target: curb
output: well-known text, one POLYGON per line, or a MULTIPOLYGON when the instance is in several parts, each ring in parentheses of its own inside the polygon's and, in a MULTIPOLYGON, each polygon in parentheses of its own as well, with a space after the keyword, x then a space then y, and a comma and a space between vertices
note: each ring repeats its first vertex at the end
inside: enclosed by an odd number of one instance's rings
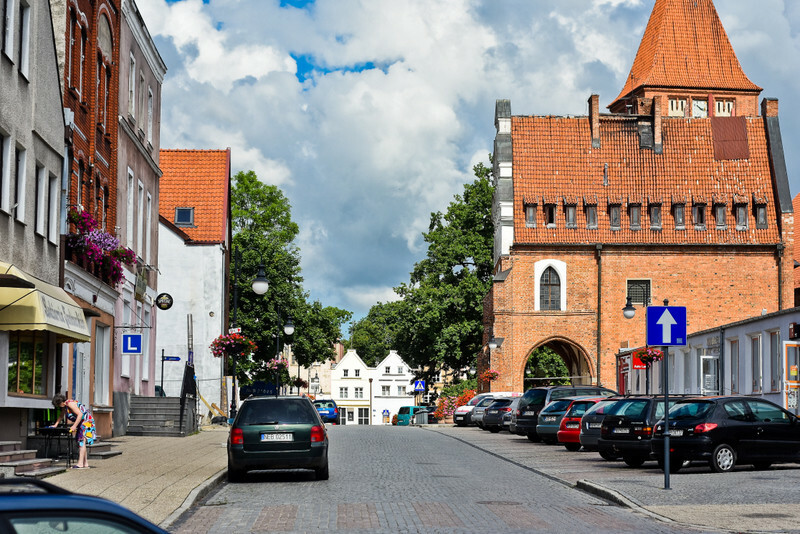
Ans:
POLYGON ((207 495, 221 483, 225 478, 227 474, 227 467, 218 472, 194 489, 187 497, 181 506, 170 514, 159 526, 165 530, 169 528, 182 514, 207 495))

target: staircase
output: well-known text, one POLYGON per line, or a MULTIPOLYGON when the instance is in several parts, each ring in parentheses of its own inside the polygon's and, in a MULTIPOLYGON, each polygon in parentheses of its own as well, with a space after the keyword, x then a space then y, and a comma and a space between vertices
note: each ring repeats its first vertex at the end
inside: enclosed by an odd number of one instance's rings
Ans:
POLYGON ((184 413, 182 430, 180 426, 180 397, 152 397, 132 396, 130 400, 130 414, 126 433, 129 435, 142 436, 183 437, 197 430, 195 400, 187 398, 184 413))
POLYGON ((105 459, 122 454, 122 451, 114 450, 114 445, 108 442, 99 441, 87 446, 87 455, 89 459, 105 459))
POLYGON ((0 441, 0 477, 26 477, 43 478, 66 471, 63 466, 53 466, 54 460, 49 458, 36 458, 37 453, 37 449, 25 450, 21 449, 21 441, 0 441))

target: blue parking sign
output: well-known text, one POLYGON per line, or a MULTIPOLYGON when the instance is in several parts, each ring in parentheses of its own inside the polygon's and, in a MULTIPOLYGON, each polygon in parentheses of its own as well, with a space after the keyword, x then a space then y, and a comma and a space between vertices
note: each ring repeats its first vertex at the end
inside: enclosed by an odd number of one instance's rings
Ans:
POLYGON ((122 334, 122 355, 138 354, 142 354, 142 334, 122 334))
POLYGON ((647 338, 646 343, 651 346, 685 346, 687 343, 687 330, 686 307, 676 306, 650 306, 646 308, 647 338))

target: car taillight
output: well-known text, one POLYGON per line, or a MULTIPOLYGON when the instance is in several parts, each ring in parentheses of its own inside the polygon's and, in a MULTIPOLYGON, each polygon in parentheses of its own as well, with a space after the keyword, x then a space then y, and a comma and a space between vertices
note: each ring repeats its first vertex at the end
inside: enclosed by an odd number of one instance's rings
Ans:
POLYGON ((516 416, 520 416, 522 412, 520 409, 517 409, 515 413, 516 416))
POLYGON ((338 410, 336 407, 334 410, 334 415, 338 415, 338 410))
POLYGON ((498 411, 505 412, 510 412, 511 410, 511 408, 509 407, 505 407, 507 408, 502 408, 498 411))
POLYGON ((241 428, 233 428, 230 434, 230 438, 231 444, 236 445, 243 445, 243 432, 241 428))
POLYGON ((633 431, 634 435, 642 436, 647 437, 651 437, 653 432, 653 428, 650 426, 646 426, 642 427, 633 427, 633 431))
POLYGON ((320 426, 315 426, 311 428, 311 442, 320 442, 324 441, 325 437, 325 432, 324 427, 320 426))
POLYGON ((695 434, 696 433, 701 433, 710 431, 716 428, 717 428, 718 424, 714 423, 701 423, 703 424, 698 424, 694 429, 695 434))

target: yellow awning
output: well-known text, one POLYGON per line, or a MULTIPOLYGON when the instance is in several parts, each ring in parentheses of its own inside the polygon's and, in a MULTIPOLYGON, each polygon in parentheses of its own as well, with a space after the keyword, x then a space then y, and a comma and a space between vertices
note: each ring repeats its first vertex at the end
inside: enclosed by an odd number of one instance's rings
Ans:
POLYGON ((38 279, 10 264, 0 261, 0 275, 4 280, 3 287, 0 287, 0 330, 41 330, 53 332, 58 335, 58 342, 78 342, 91 341, 90 333, 85 319, 83 310, 69 295, 64 289, 38 279))

